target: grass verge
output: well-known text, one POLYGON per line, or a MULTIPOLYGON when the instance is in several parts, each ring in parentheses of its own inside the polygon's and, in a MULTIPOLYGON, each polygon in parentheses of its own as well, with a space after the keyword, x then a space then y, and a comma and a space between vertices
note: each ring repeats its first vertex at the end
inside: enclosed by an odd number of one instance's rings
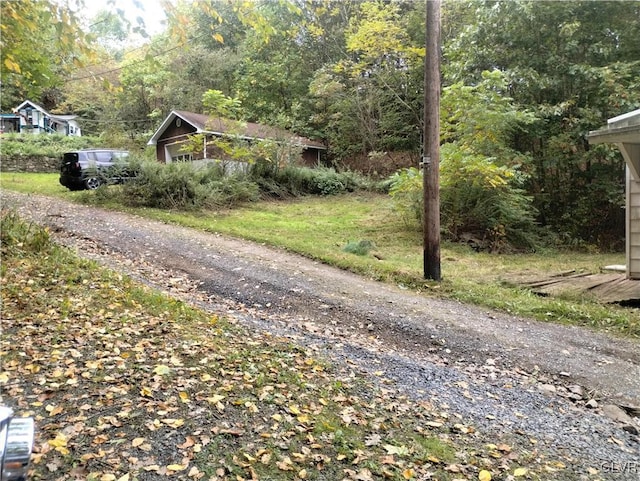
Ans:
MULTIPOLYGON (((409 229, 393 211, 390 198, 368 193, 325 197, 309 197, 283 202, 262 202, 231 210, 188 213, 154 209, 135 209, 136 214, 207 231, 226 234, 280 247, 378 280, 395 283, 421 291, 426 295, 445 297, 501 310, 512 314, 546 321, 579 325, 640 339, 640 309, 601 304, 587 296, 541 297, 513 284, 520 279, 539 279, 551 274, 569 271, 597 273, 604 265, 624 263, 624 254, 604 254, 591 252, 547 251, 530 254, 498 254, 478 253, 465 246, 442 243, 442 267, 443 279, 441 283, 425 282, 422 276, 422 261, 421 233, 409 229), (346 246, 365 242, 376 247, 365 255, 357 255, 345 251, 346 246)), ((58 184, 56 174, 25 174, 3 173, 0 177, 2 187, 29 193, 41 193, 86 203, 97 202, 95 192, 71 193, 58 184)), ((113 204, 107 208, 130 210, 113 204)))
POLYGON ((2 400, 24 415, 36 416, 37 436, 30 480, 146 481, 172 475, 175 479, 235 480, 258 479, 280 480, 475 479, 489 476, 524 476, 528 479, 548 479, 549 474, 561 480, 564 463, 549 459, 532 446, 514 446, 483 437, 458 417, 426 402, 416 402, 384 385, 356 374, 353 367, 334 366, 311 351, 274 336, 245 329, 233 319, 198 310, 77 257, 49 241, 47 232, 5 212, 2 217, 2 278, 3 328, 0 348, 2 400))

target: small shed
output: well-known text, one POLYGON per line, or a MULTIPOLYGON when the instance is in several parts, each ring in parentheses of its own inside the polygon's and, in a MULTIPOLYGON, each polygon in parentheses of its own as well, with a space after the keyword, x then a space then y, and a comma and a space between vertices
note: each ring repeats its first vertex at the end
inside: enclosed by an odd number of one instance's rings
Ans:
POLYGON ((610 143, 614 144, 620 149, 626 163, 626 279, 640 280, 640 108, 623 115, 609 119, 606 127, 588 133, 587 138, 590 144, 610 143))
POLYGON ((267 139, 286 144, 290 144, 302 150, 300 161, 307 165, 317 165, 321 159, 321 154, 327 150, 325 144, 295 134, 289 131, 266 125, 248 122, 240 122, 191 112, 174 110, 166 118, 147 143, 156 147, 156 157, 159 162, 167 163, 185 161, 195 161, 220 158, 221 153, 210 140, 215 138, 233 136, 249 142, 267 139), (195 155, 185 151, 183 147, 193 134, 202 134, 204 138, 204 144, 200 152, 195 155))

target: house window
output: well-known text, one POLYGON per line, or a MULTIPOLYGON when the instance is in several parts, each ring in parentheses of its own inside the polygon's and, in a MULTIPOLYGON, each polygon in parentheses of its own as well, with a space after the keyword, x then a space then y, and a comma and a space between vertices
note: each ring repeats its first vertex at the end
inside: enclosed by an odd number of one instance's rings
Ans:
POLYGON ((182 154, 172 157, 172 161, 175 162, 188 162, 192 161, 192 155, 190 154, 182 154))
POLYGON ((177 118, 176 121, 176 127, 180 127, 181 125, 181 118, 177 118))

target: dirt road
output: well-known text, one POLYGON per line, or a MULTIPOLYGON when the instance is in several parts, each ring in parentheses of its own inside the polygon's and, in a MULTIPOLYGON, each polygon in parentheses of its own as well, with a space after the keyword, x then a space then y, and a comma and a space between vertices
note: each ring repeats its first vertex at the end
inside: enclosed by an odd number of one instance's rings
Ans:
POLYGON ((151 221, 140 217, 71 204, 58 199, 2 192, 2 208, 13 206, 24 217, 49 227, 57 241, 146 283, 209 309, 235 315, 252 327, 290 336, 298 342, 315 346, 336 362, 351 362, 363 376, 384 370, 384 380, 398 385, 417 399, 428 399, 459 414, 485 433, 508 433, 523 439, 537 438, 539 449, 558 454, 573 465, 574 479, 640 479, 639 418, 623 417, 640 405, 640 343, 575 328, 522 319, 450 301, 438 300, 341 271, 292 254, 253 243, 151 221), (586 467, 597 466, 599 478, 581 478, 590 474, 586 467), (613 420, 615 406, 622 407, 621 421, 613 420))

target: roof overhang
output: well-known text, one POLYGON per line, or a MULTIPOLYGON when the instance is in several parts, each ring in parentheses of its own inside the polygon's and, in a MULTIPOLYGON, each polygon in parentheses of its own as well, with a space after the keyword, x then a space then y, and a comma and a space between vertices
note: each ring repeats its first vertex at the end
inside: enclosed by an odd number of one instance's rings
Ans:
MULTIPOLYGON (((217 118, 211 118, 208 120, 216 120, 210 125, 205 125, 203 120, 196 121, 189 117, 190 113, 186 112, 182 116, 180 111, 171 111, 147 143, 147 145, 157 145, 158 141, 167 128, 171 125, 176 118, 180 118, 185 122, 192 126, 196 129, 196 134, 204 134, 218 136, 226 136, 230 135, 227 128, 224 125, 227 121, 217 118), (216 124, 221 128, 215 129, 216 124)), ((328 150, 321 142, 312 141, 296 135, 292 135, 288 138, 290 142, 305 149, 328 150)), ((266 140, 272 138, 265 134, 251 135, 239 133, 235 136, 244 140, 266 140)))
POLYGON ((68 122, 72 120, 74 120, 79 116, 75 115, 64 115, 50 114, 49 117, 56 120, 64 122, 68 122))
POLYGON ((24 108, 30 107, 39 111, 47 115, 50 115, 44 108, 33 102, 29 100, 25 100, 17 107, 13 109, 14 113, 24 108))
POLYGON ((192 125, 196 128, 196 133, 201 133, 205 132, 197 125, 194 125, 185 118, 177 113, 176 111, 171 111, 169 115, 165 119, 147 143, 147 145, 157 145, 158 140, 164 132, 174 120, 178 117, 192 125))
POLYGON ((611 143, 616 144, 622 153, 634 179, 640 182, 640 109, 622 115, 608 120, 606 127, 594 131, 588 132, 587 138, 590 144, 611 143))

